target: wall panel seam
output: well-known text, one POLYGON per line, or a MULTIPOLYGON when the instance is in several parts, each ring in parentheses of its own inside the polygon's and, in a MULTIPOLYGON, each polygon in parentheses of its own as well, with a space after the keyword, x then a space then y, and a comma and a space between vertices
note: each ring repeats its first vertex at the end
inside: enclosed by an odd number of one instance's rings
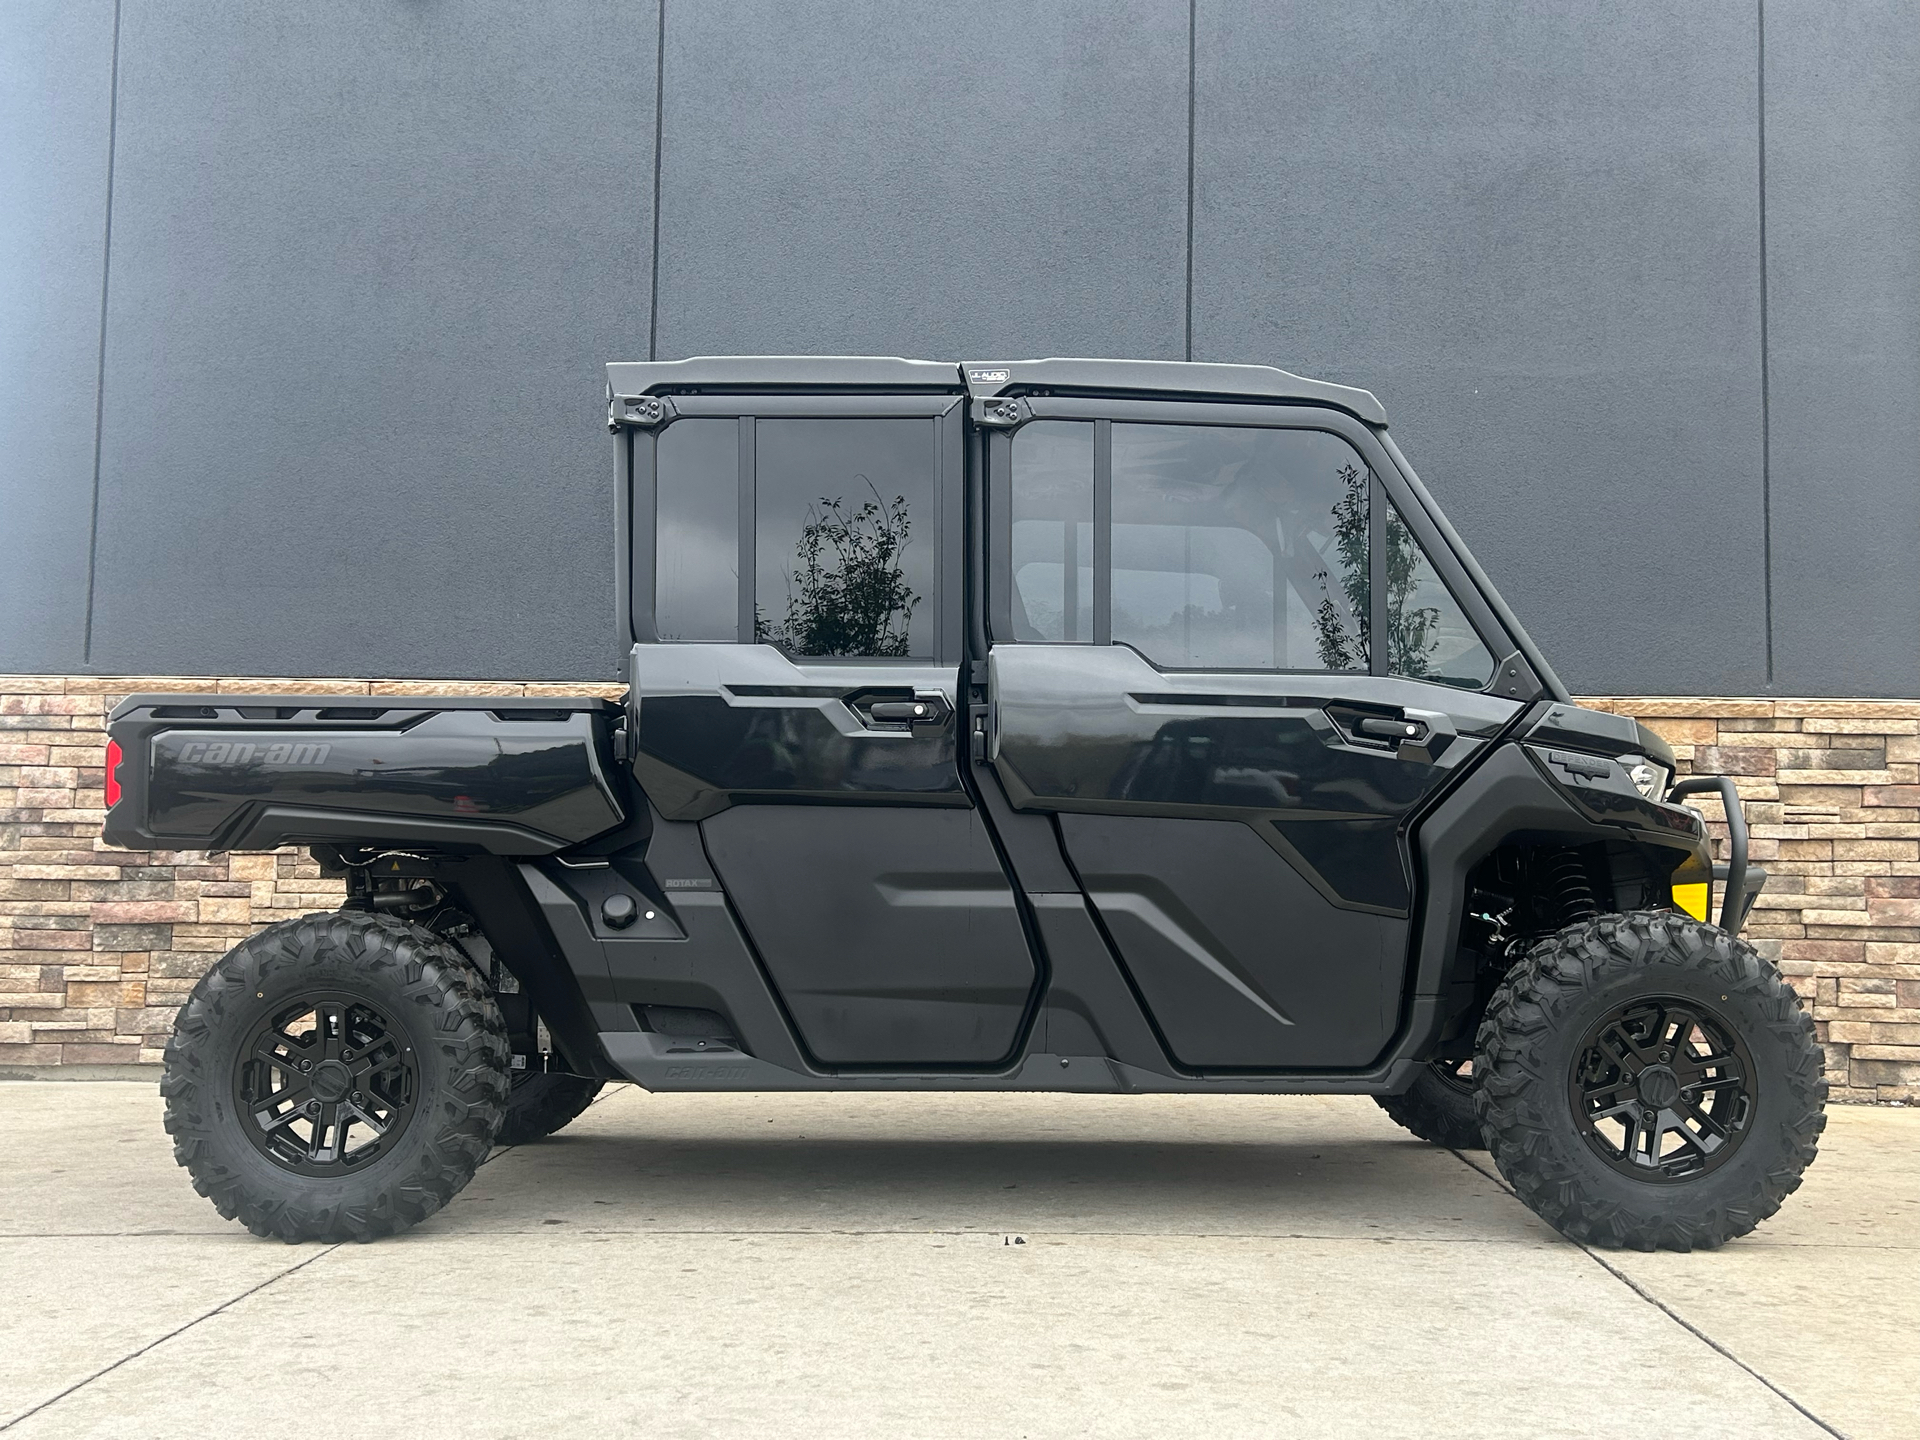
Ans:
POLYGON ((1187 165, 1186 182, 1184 359, 1191 362, 1194 357, 1194 250, 1195 230, 1197 79, 1196 53, 1198 0, 1188 0, 1187 106, 1187 165))
POLYGON ((1763 528, 1763 591, 1766 681, 1770 689, 1775 681, 1773 595, 1773 563, 1770 458, 1770 350, 1766 212, 1767 202, 1766 183, 1765 0, 1756 0, 1757 38, 1756 91, 1757 95, 1758 275, 1760 309, 1759 322, 1763 528))
POLYGON ((110 64, 109 115, 105 183, 101 295, 96 374, 96 407, 82 663, 90 666, 94 615, 104 423, 104 385, 112 248, 112 225, 115 155, 117 132, 118 66, 121 23, 121 0, 115 0, 110 64))
POLYGON ((656 68, 655 75, 655 127, 652 186, 652 196, 648 360, 658 359, 657 342, 658 336, 662 174, 662 162, 664 138, 664 65, 666 0, 657 0, 656 68))

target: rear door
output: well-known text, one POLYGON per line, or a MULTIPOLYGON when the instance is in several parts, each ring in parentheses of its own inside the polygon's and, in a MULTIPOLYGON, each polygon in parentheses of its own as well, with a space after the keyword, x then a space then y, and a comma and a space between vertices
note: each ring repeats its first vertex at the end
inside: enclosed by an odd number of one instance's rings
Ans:
POLYGON ((1467 593, 1436 535, 1367 427, 1338 412, 1283 406, 1218 406, 1053 398, 1028 401, 1024 423, 991 439, 991 757, 1016 806, 1053 812, 1067 854, 1174 1057, 1193 1069, 1361 1068, 1375 1059, 1398 1028, 1413 894, 1405 832, 1410 816, 1518 707, 1485 692, 1501 653, 1491 617, 1467 593))
POLYGON ((667 423, 634 439, 632 681, 638 707, 635 772, 665 819, 697 822, 712 865, 811 1057, 823 1066, 984 1067, 1011 1057, 1033 998, 1036 975, 1005 872, 958 773, 956 706, 961 659, 962 417, 955 394, 845 396, 675 396, 667 423))

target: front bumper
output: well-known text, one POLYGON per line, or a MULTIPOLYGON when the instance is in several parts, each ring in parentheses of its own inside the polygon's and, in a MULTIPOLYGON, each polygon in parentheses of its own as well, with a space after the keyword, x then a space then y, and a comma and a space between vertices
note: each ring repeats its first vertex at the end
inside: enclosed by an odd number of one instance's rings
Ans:
POLYGON ((1721 897, 1718 924, 1730 934, 1739 934, 1768 878, 1764 868, 1749 863, 1749 831, 1742 800, 1731 777, 1696 775, 1673 784, 1666 795, 1667 803, 1678 804, 1687 796, 1714 792, 1722 802, 1729 833, 1728 858, 1711 866, 1711 880, 1673 886, 1674 903, 1698 919, 1706 922, 1711 912, 1712 891, 1717 890, 1721 897))

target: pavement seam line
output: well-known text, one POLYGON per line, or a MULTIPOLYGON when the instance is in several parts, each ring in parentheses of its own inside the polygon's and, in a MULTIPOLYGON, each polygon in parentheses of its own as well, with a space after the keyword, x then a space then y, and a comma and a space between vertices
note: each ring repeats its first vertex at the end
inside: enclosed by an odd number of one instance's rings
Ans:
POLYGON ((1751 1376, 1817 1427, 1837 1440, 1850 1440, 1845 1433, 1820 1417, 1775 1382, 1733 1353, 1731 1349, 1707 1334, 1591 1248, 1583 1244, 1578 1247, 1604 1271, 1618 1280, 1647 1303, 1751 1376))
MULTIPOLYGON (((1846 1433, 1823 1419, 1768 1377, 1683 1316, 1587 1244, 1568 1240, 1605 1272, 1620 1282, 1641 1299, 1757 1381, 1822 1431, 1838 1440, 1850 1440, 1846 1433)), ((1501 1176, 1477 1164, 1460 1150, 1446 1147, 1461 1163, 1488 1179, 1517 1200, 1517 1195, 1501 1176)))
POLYGON ((303 1269, 339 1249, 344 1242, 337 1242, 262 1281, 120 1358, 26 1410, 0 1424, 0 1432, 7 1431, 130 1362, 142 1356, 201 1323, 212 1318, 296 1272, 303 1269))

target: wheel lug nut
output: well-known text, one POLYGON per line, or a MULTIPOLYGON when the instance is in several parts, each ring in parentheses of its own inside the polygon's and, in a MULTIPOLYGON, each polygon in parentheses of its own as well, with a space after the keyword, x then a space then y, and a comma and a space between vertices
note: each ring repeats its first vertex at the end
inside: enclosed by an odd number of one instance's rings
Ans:
POLYGON ((363 1103, 364 1099, 363 1093, 357 1090, 352 1092, 351 1099, 357 1105, 363 1103))

